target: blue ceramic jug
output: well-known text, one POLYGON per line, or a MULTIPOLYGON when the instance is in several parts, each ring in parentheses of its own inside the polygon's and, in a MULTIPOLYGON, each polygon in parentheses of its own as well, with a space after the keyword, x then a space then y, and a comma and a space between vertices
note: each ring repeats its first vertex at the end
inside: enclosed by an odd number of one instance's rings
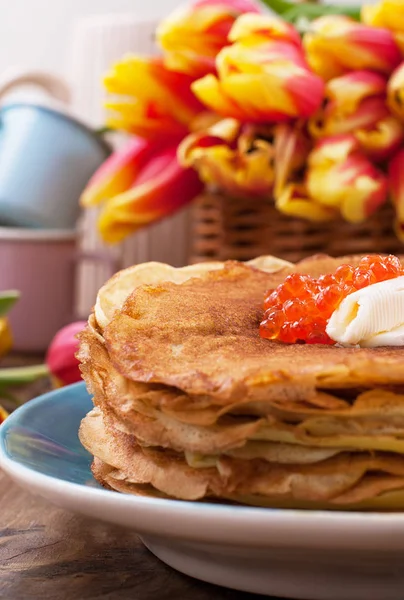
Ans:
POLYGON ((28 83, 41 86, 54 101, 32 100, 24 97, 11 99, 0 107, 0 226, 70 229, 74 229, 79 213, 79 200, 81 193, 91 176, 110 154, 110 148, 102 138, 80 121, 70 116, 67 107, 68 91, 62 81, 43 73, 21 73, 0 79, 0 97, 15 86, 28 83))

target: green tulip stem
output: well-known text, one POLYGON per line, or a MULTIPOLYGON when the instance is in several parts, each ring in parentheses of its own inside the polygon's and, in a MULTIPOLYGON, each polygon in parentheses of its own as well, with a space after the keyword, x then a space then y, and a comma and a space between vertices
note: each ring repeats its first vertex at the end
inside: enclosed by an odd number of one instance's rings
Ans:
POLYGON ((7 291, 0 292, 0 317, 4 317, 11 309, 14 305, 20 298, 20 292, 16 290, 9 290, 7 291))
POLYGON ((49 368, 44 364, 20 367, 6 368, 0 369, 0 387, 19 385, 33 382, 40 378, 45 377, 49 375, 49 368))

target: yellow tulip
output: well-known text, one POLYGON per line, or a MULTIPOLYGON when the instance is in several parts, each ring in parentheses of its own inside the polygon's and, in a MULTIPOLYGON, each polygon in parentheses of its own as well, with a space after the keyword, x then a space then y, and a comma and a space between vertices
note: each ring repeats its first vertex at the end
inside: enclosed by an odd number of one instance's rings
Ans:
POLYGON ((291 183, 284 187, 275 198, 276 204, 276 208, 282 213, 291 217, 295 217, 315 222, 323 222, 335 220, 339 217, 339 211, 331 207, 324 206, 314 200, 309 194, 304 183, 291 183))
POLYGON ((180 7, 167 18, 160 23, 157 29, 157 39, 164 52, 164 59, 166 66, 170 69, 189 74, 196 77, 215 72, 215 58, 219 51, 229 43, 228 36, 234 23, 239 16, 245 13, 259 13, 258 5, 252 0, 199 0, 191 4, 180 7))
POLYGON ((360 222, 373 213, 387 199, 387 178, 366 157, 360 150, 355 137, 351 135, 342 135, 320 141, 309 156, 307 169, 304 180, 296 183, 292 182, 276 193, 276 206, 282 213, 315 221, 331 220, 341 216, 346 220, 352 222, 360 222))
POLYGON ((261 197, 270 196, 276 181, 278 186, 284 185, 282 182, 304 166, 309 150, 309 140, 300 127, 283 124, 274 126, 245 124, 233 119, 224 119, 205 130, 190 135, 180 144, 179 157, 182 166, 196 169, 202 181, 206 184, 223 190, 234 196, 261 197))
POLYGON ((342 134, 353 134, 359 143, 363 152, 375 161, 384 161, 393 155, 404 139, 404 127, 391 114, 386 104, 386 80, 384 76, 371 71, 362 70, 353 72, 330 80, 326 86, 326 101, 316 115, 309 120, 309 131, 314 138, 319 139, 342 134))
POLYGON ((339 209, 343 218, 351 222, 360 222, 370 215, 387 199, 387 182, 385 177, 360 151, 356 140, 352 134, 321 140, 309 157, 307 175, 307 189, 311 197, 317 202, 323 205, 339 209))
POLYGON ((276 17, 246 14, 240 17, 230 33, 229 39, 234 41, 233 45, 225 48, 219 53, 216 60, 217 76, 211 74, 193 83, 192 88, 197 97, 211 110, 224 117, 244 121, 269 123, 288 120, 298 117, 307 117, 313 114, 321 104, 324 89, 323 82, 308 69, 300 43, 296 38, 296 33, 290 26, 286 26, 276 17))
POLYGON ((376 27, 380 27, 388 29, 393 33, 395 40, 401 51, 404 55, 404 4, 403 0, 383 0, 376 4, 362 6, 361 15, 363 23, 376 27))
POLYGON ((262 196, 270 194, 274 181, 274 148, 269 138, 273 136, 272 127, 266 127, 264 135, 260 136, 260 131, 254 126, 244 126, 238 121, 231 119, 224 119, 206 130, 192 134, 185 139, 180 146, 179 151, 180 163, 185 167, 191 167, 197 170, 202 181, 206 184, 215 186, 235 196, 262 196))
POLYGON ((181 138, 188 132, 193 120, 204 108, 191 91, 191 85, 193 78, 185 74, 168 70, 160 58, 149 58, 134 56, 128 56, 116 64, 105 78, 104 83, 108 92, 116 96, 123 96, 122 100, 109 101, 106 105, 110 112, 107 124, 111 128, 125 131, 149 139, 169 137, 181 138))
POLYGON ((310 67, 324 79, 328 80, 353 70, 360 70, 367 69, 388 74, 400 63, 401 57, 399 49, 390 31, 386 29, 373 27, 359 23, 344 15, 328 15, 319 18, 312 22, 310 30, 304 36, 303 43, 310 67))

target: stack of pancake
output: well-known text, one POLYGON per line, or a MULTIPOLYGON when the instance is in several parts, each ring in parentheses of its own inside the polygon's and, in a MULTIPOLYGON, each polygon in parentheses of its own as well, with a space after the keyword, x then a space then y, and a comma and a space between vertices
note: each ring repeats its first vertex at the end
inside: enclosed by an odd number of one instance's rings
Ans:
POLYGON ((107 487, 124 493, 189 500, 221 500, 261 506, 344 509, 403 509, 404 503, 404 352, 402 348, 366 349, 316 345, 288 345, 259 338, 259 328, 265 291, 276 288, 292 271, 317 276, 334 271, 339 264, 357 264, 361 258, 316 256, 294 265, 267 256, 247 264, 234 262, 197 265, 179 269, 156 263, 147 263, 120 272, 101 289, 86 330, 81 335, 79 355, 83 376, 96 405, 81 423, 80 440, 94 457, 92 468, 95 478, 107 487))

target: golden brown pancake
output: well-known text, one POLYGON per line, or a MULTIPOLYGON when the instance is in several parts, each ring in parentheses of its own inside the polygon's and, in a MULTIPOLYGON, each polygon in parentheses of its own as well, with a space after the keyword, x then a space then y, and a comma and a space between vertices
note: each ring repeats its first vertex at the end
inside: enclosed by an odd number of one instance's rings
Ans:
POLYGON ((384 453, 344 453, 313 464, 304 465, 288 464, 280 465, 261 460, 245 460, 221 456, 216 467, 192 469, 178 453, 154 448, 141 448, 133 437, 105 426, 100 409, 95 409, 83 420, 80 430, 80 438, 84 446, 105 464, 114 468, 117 472, 116 477, 131 484, 142 485, 151 485, 159 491, 172 497, 189 500, 250 495, 282 501, 323 502, 339 505, 359 502, 387 492, 404 489, 404 462, 401 457, 384 453))
MULTIPOLYGON (((403 352, 401 348, 351 349, 320 345, 287 345, 260 338, 259 327, 265 290, 275 288, 283 278, 282 271, 272 275, 238 263, 229 262, 222 270, 204 274, 201 278, 189 280, 179 285, 167 283, 137 288, 105 328, 104 336, 110 360, 116 369, 127 378, 135 381, 160 383, 178 388, 189 394, 209 394, 225 404, 241 398, 254 400, 267 399, 269 394, 284 395, 286 388, 310 389, 323 388, 404 384, 403 352)), ((317 259, 305 262, 304 272, 317 272, 317 259)), ((321 259, 322 263, 338 264, 337 259, 321 259)))
POLYGON ((222 407, 213 406, 210 396, 195 397, 187 395, 179 390, 156 384, 139 383, 126 379, 111 365, 105 345, 88 329, 82 336, 80 355, 83 375, 94 395, 94 403, 114 422, 117 429, 136 436, 140 444, 165 447, 180 451, 207 454, 226 452, 242 447, 245 454, 251 453, 251 440, 257 450, 257 441, 265 442, 259 448, 262 456, 268 455, 268 443, 297 444, 304 447, 325 448, 329 451, 349 449, 383 450, 404 453, 404 395, 384 390, 374 390, 361 393, 351 403, 321 391, 301 401, 269 397, 266 401, 256 402, 241 401, 222 407), (185 404, 190 407, 194 402, 195 408, 184 411, 185 404))
POLYGON ((402 349, 346 349, 334 347, 278 344, 258 337, 265 291, 276 288, 292 270, 316 276, 333 271, 341 263, 357 264, 361 257, 332 258, 317 255, 292 267, 268 256, 254 266, 233 262, 177 270, 153 263, 130 269, 116 276, 100 291, 95 312, 81 338, 79 356, 84 379, 94 397, 95 408, 82 422, 79 439, 95 458, 92 467, 94 475, 104 486, 126 493, 193 500, 229 501, 264 506, 343 509, 397 508, 404 505, 404 373, 401 365, 402 349))

